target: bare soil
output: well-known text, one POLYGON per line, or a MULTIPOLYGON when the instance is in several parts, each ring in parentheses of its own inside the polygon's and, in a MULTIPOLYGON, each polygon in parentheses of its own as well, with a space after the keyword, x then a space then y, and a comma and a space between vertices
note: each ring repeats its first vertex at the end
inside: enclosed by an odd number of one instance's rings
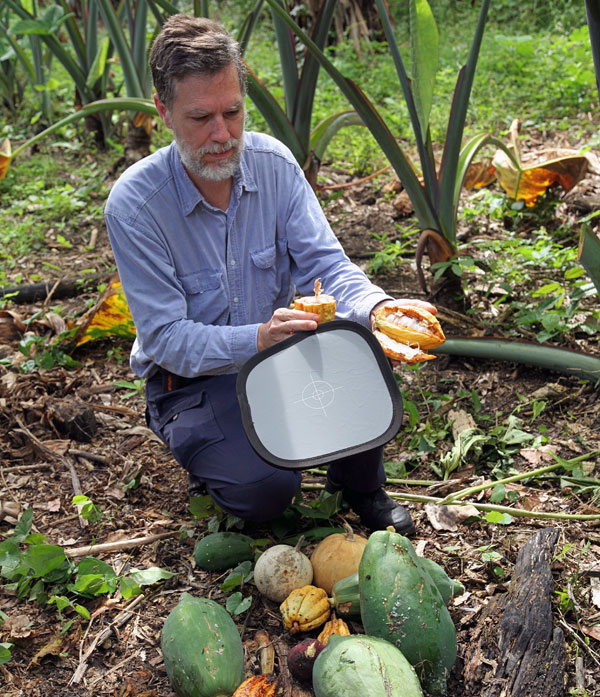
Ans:
MULTIPOLYGON (((124 541, 155 535, 162 537, 139 546, 129 541, 122 549, 98 555, 120 573, 155 566, 177 573, 170 579, 148 587, 135 605, 117 595, 84 602, 91 614, 89 622, 69 611, 61 621, 54 607, 44 608, 3 589, 0 607, 6 618, 0 629, 0 641, 15 643, 12 661, 0 667, 2 695, 36 697, 91 695, 118 697, 172 697, 159 647, 162 624, 184 591, 225 603, 227 595, 219 588, 226 574, 199 570, 193 563, 193 546, 208 524, 190 515, 186 475, 145 426, 143 398, 115 387, 117 380, 134 381, 126 361, 117 360, 116 349, 127 355, 127 341, 105 340, 85 345, 74 354, 81 367, 70 371, 59 367, 27 374, 0 367, 0 466, 1 536, 12 535, 15 517, 27 507, 34 508, 34 531, 68 550, 94 544, 124 541), (92 410, 96 430, 86 442, 62 434, 52 413, 64 403, 84 405, 92 410), (85 493, 103 513, 101 524, 82 523, 71 501, 75 493, 85 493), (137 475, 139 487, 123 489, 137 475), (66 631, 60 632, 66 620, 75 620, 66 631)), ((565 669, 565 694, 600 695, 597 677, 600 669, 600 529, 599 522, 517 517, 508 525, 487 523, 481 515, 457 523, 453 529, 435 529, 435 519, 424 503, 406 502, 418 528, 414 544, 420 554, 431 557, 463 583, 467 591, 449 604, 458 635, 458 656, 450 683, 450 695, 471 697, 462 674, 483 609, 496 596, 507 592, 517 554, 529 537, 541 527, 554 526, 560 531, 552 568, 554 581, 553 622, 564 634, 568 657, 565 669), (498 552, 498 560, 486 560, 483 547, 498 552)), ((421 371, 402 371, 402 389, 413 396, 448 395, 446 403, 430 403, 429 410, 459 410, 473 390, 479 397, 481 413, 492 424, 499 423, 534 394, 543 395, 548 406, 535 421, 534 433, 545 427, 549 450, 564 460, 600 450, 599 391, 591 384, 573 377, 525 366, 442 356, 421 371)), ((325 208, 347 253, 366 270, 374 253, 383 247, 381 235, 393 242, 397 223, 408 213, 384 188, 391 176, 342 189, 339 197, 325 208)), ((277 605, 267 600, 250 584, 243 590, 254 598, 250 610, 236 618, 245 645, 248 676, 259 671, 254 638, 257 629, 265 630, 276 644, 276 669, 285 679, 285 695, 312 695, 310 687, 290 681, 285 662, 286 651, 299 639, 285 634, 277 605)), ((23 275, 54 263, 75 278, 82 269, 95 267, 108 277, 112 257, 104 228, 72 230, 70 251, 57 244, 23 261, 23 275)), ((597 486, 575 487, 556 476, 515 483, 521 510, 599 515, 597 486)), ((396 297, 425 297, 417 283, 412 259, 408 255, 401 263, 374 276, 374 280, 396 297)), ((443 496, 450 487, 461 488, 491 474, 486 461, 453 472, 451 484, 426 486, 388 485, 389 492, 443 496)), ((511 471, 522 472, 556 462, 549 453, 523 447, 515 456, 511 471)), ((597 183, 591 180, 561 204, 560 215, 581 216, 582 199, 598 201, 597 183)), ((477 318, 461 321, 440 306, 440 315, 449 333, 478 332, 477 318)), ((387 460, 407 462, 408 416, 398 438, 388 444, 387 460)), ((437 480, 429 465, 442 454, 434 449, 409 471, 410 480, 437 480)), ((90 292, 62 301, 65 316, 81 315, 97 293, 90 292)), ((52 305, 51 301, 8 307, 24 321, 52 305)), ((573 334, 569 347, 597 353, 597 338, 573 334)), ((278 542, 269 526, 246 526, 246 534, 278 542)), ((3 358, 17 356, 18 331, 0 346, 3 358)), ((584 461, 585 475, 599 481, 600 457, 584 461)), ((330 523, 339 526, 344 518, 365 535, 353 513, 342 511, 330 523)), ((323 485, 324 477, 311 472, 304 475, 305 484, 323 485)), ((530 405, 518 413, 527 428, 534 421, 530 405)), ((489 300, 472 296, 471 304, 489 312, 489 300)), ((339 184, 348 178, 331 170, 328 183, 339 184)), ((37 323, 37 332, 51 334, 57 327, 37 323)), ((297 533, 310 529, 314 524, 306 518, 297 533)), ((488 501, 490 490, 478 494, 477 503, 488 501)), ((471 230, 465 226, 461 238, 468 241, 471 230)), ((362 632, 360 622, 353 622, 351 631, 362 632)), ((488 234, 501 234, 499 227, 489 227, 488 234)), ((306 490, 309 501, 317 492, 306 490)))

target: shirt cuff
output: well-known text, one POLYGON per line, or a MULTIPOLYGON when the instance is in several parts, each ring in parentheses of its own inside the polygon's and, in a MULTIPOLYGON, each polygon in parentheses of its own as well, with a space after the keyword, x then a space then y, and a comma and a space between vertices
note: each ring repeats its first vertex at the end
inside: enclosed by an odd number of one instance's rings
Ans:
POLYGON ((239 369, 249 359, 258 352, 257 344, 258 336, 258 329, 261 324, 252 324, 233 327, 232 338, 232 355, 234 364, 239 369))
POLYGON ((370 329, 371 327, 371 321, 370 314, 372 309, 379 303, 385 301, 394 301, 393 297, 381 292, 373 292, 363 298, 354 311, 355 315, 355 320, 370 329))

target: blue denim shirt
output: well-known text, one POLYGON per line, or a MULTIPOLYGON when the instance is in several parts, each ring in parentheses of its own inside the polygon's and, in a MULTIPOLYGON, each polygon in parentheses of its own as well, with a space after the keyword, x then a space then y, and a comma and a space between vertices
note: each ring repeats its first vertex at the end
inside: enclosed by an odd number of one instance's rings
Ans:
POLYGON ((113 186, 105 207, 106 223, 117 266, 137 333, 131 356, 131 367, 138 376, 150 377, 158 366, 183 377, 236 372, 257 350, 258 325, 268 321, 275 309, 289 304, 297 288, 302 295, 312 295, 314 280, 320 276, 324 292, 336 296, 339 317, 369 325, 370 308, 390 296, 371 283, 363 272, 348 259, 328 223, 317 199, 289 150, 269 135, 247 132, 239 171, 235 175, 229 207, 225 212, 208 204, 185 172, 174 142, 128 168, 113 186))

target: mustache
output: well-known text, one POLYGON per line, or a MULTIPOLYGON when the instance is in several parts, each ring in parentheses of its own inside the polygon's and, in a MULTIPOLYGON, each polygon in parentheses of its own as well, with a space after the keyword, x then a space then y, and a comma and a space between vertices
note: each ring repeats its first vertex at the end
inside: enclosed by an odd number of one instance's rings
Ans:
POLYGON ((202 146, 197 149, 197 155, 201 156, 207 154, 220 154, 228 151, 233 148, 237 148, 240 144, 240 140, 235 138, 230 138, 228 141, 222 144, 216 144, 209 146, 202 146))

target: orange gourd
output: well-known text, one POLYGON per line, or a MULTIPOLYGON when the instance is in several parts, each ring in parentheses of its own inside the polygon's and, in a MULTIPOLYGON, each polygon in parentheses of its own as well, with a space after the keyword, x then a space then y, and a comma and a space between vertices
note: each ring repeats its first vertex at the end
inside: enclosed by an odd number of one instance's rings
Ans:
POLYGON ((350 525, 345 522, 344 527, 347 533, 338 533, 327 536, 317 545, 310 558, 313 569, 313 584, 323 589, 330 595, 333 587, 337 581, 357 572, 363 551, 367 543, 367 538, 354 533, 350 525))

